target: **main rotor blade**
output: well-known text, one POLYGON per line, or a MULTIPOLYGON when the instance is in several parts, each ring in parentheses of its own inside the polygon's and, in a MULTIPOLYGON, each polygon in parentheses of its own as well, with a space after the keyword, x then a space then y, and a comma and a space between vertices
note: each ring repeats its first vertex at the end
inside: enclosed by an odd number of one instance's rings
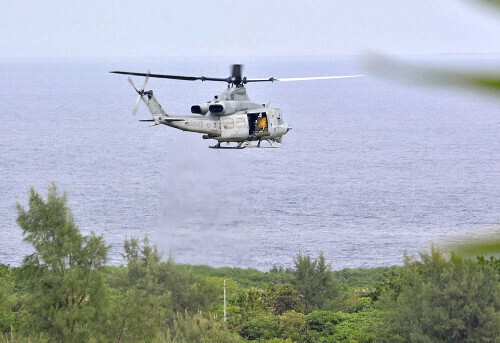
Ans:
POLYGON ((298 81, 313 80, 332 79, 350 78, 361 77, 365 75, 350 75, 348 76, 333 76, 319 77, 315 77, 295 78, 282 78, 276 79, 274 80, 281 81, 298 81))
MULTIPOLYGON (((227 78, 215 78, 202 76, 198 77, 174 75, 144 73, 120 71, 111 71, 110 73, 129 75, 142 76, 146 77, 145 83, 149 77, 158 78, 193 81, 199 80, 204 81, 215 81, 231 83, 240 80, 244 83, 255 82, 264 82, 285 81, 283 82, 292 81, 299 81, 314 80, 331 79, 352 78, 366 76, 364 75, 331 76, 294 78, 261 78, 255 79, 241 78, 242 65, 233 65, 232 70, 232 76, 227 78)), ((129 81, 133 86, 133 82, 129 81)), ((134 89, 138 90, 134 85, 134 89)))
POLYGON ((212 81, 231 82, 230 78, 218 78, 206 77, 202 76, 200 77, 184 76, 176 75, 158 74, 140 73, 136 72, 116 71, 111 71, 110 73, 139 76, 158 78, 173 79, 178 80, 197 81, 195 80, 208 81, 212 81))
POLYGON ((347 76, 329 76, 315 77, 293 78, 278 78, 270 77, 272 78, 249 79, 245 79, 246 83, 251 82, 268 82, 281 81, 285 82, 290 81, 299 81, 316 80, 331 79, 352 78, 366 76, 364 75, 349 75, 347 76))

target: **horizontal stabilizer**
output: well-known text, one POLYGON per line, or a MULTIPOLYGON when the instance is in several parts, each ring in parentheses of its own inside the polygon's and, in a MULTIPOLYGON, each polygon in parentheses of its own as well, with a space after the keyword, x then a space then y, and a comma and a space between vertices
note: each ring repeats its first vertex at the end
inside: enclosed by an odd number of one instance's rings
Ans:
MULTIPOLYGON (((166 122, 183 121, 186 119, 182 118, 173 118, 165 117, 167 118, 162 118, 161 120, 166 122)), ((153 119, 145 119, 141 120, 138 121, 142 122, 155 122, 155 120, 153 119)))
POLYGON ((185 118, 171 118, 167 117, 162 120, 169 122, 180 121, 184 121, 187 119, 185 118))

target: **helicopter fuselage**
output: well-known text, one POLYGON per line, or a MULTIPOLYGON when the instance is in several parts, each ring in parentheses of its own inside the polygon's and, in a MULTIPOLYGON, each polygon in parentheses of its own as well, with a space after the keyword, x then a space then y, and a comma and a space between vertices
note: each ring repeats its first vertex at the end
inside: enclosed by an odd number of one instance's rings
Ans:
POLYGON ((209 113, 203 117, 195 116, 172 116, 172 118, 183 120, 168 120, 171 118, 165 118, 165 120, 160 120, 160 123, 185 131, 200 133, 205 134, 202 138, 209 139, 214 139, 220 142, 256 141, 266 139, 278 140, 291 129, 284 121, 283 123, 281 110, 273 108, 263 108, 258 112, 252 110, 251 112, 245 111, 238 112, 234 114, 222 116, 216 115, 209 113))
POLYGON ((249 100, 244 87, 228 87, 224 92, 216 94, 213 100, 201 105, 193 105, 191 111, 199 115, 176 116, 166 114, 163 110, 151 91, 147 91, 148 99, 147 103, 156 124, 162 124, 185 131, 201 133, 204 139, 213 139, 218 141, 218 148, 221 142, 236 142, 240 143, 265 140, 271 143, 274 142, 281 143, 282 137, 292 128, 283 121, 282 112, 277 108, 270 108, 249 100))

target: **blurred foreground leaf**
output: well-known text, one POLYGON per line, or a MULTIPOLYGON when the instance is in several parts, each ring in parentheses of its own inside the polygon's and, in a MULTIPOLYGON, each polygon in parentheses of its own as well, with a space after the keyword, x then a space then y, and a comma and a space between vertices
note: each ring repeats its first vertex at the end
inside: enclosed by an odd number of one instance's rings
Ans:
POLYGON ((478 0, 484 3, 492 5, 497 6, 497 9, 500 9, 500 0, 478 0))
POLYGON ((472 89, 488 91, 494 94, 500 95, 500 73, 470 72, 462 72, 427 66, 418 66, 381 55, 371 55, 366 60, 368 68, 379 75, 401 81, 422 83, 426 85, 451 86, 458 87, 464 89, 472 89))
POLYGON ((449 247, 450 249, 460 255, 472 256, 479 255, 500 255, 500 236, 497 234, 488 234, 490 235, 485 235, 469 240, 465 243, 458 244, 454 244, 449 247))

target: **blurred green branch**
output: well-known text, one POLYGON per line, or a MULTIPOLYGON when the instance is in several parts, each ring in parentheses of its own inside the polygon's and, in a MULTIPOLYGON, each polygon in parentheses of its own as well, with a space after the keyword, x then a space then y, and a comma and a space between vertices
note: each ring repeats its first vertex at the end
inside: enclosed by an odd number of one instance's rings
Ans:
MULTIPOLYGON (((385 55, 376 54, 372 54, 367 56, 366 63, 367 67, 374 73, 383 76, 402 81, 418 82, 433 85, 460 87, 461 89, 482 90, 492 92, 495 94, 500 94, 500 73, 497 71, 484 71, 480 72, 468 71, 464 72, 460 71, 447 70, 440 68, 425 66, 418 66, 400 61, 385 55)), ((482 3, 490 5, 500 10, 500 0, 475 0, 474 3, 482 3)))
POLYGON ((468 241, 467 243, 456 244, 450 245, 450 250, 460 255, 466 256, 485 255, 496 255, 500 254, 500 236, 492 234, 487 235, 481 235, 468 241))
POLYGON ((476 89, 488 91, 496 94, 500 94, 500 73, 496 74, 492 72, 462 72, 447 70, 441 68, 426 66, 418 66, 383 55, 373 54, 367 57, 366 62, 367 67, 375 73, 382 76, 396 80, 423 84, 428 85, 450 86, 465 89, 476 89))
POLYGON ((496 6, 499 10, 500 8, 500 0, 478 0, 480 1, 487 4, 496 6))

